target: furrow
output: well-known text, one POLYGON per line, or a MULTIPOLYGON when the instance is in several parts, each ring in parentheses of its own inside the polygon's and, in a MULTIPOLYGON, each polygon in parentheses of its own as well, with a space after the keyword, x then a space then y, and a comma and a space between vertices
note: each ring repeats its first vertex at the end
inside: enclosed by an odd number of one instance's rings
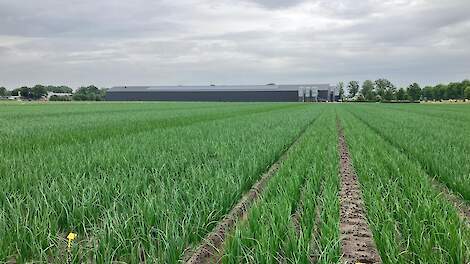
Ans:
MULTIPOLYGON (((310 251, 309 262, 313 264, 318 262, 319 254, 320 256, 321 247, 317 239, 320 237, 321 215, 322 209, 322 203, 318 202, 315 209, 315 224, 313 228, 312 233, 310 244, 310 251)), ((323 195, 324 185, 323 183, 319 195, 321 196, 323 195)))
POLYGON ((381 259, 374 241, 372 233, 367 222, 365 206, 362 197, 361 187, 351 161, 347 144, 345 139, 343 130, 338 119, 337 123, 338 129, 338 150, 340 157, 340 172, 341 176, 340 185, 340 235, 342 255, 342 259, 343 263, 382 263, 381 259))
POLYGON ((468 224, 470 224, 470 207, 457 195, 453 193, 443 184, 433 178, 431 182, 434 188, 448 200, 457 210, 461 219, 465 221, 468 224))

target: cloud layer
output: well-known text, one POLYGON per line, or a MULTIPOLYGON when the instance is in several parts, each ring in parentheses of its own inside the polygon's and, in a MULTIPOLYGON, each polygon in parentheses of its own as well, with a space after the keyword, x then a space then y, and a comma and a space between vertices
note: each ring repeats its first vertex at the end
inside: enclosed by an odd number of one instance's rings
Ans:
POLYGON ((0 0, 0 84, 11 88, 38 83, 51 84, 66 84, 74 87, 92 83, 100 86, 162 84, 242 84, 330 82, 386 77, 400 85, 415 81, 425 84, 454 81, 470 77, 470 14, 470 0, 390 0, 386 1, 322 0, 303 1, 275 0, 159 0, 138 0, 134 1, 112 0, 70 0, 28 0, 18 1, 0 0))

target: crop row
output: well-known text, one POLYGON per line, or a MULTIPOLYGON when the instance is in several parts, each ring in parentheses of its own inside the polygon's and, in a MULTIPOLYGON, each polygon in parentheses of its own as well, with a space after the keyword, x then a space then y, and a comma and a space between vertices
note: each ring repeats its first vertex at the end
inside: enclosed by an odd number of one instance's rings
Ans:
POLYGON ((464 112, 465 108, 460 112, 454 113, 450 110, 438 114, 437 110, 431 110, 432 115, 428 115, 420 108, 415 112, 412 107, 406 112, 398 110, 400 107, 389 107, 387 108, 375 106, 364 105, 360 106, 344 106, 357 117, 378 133, 385 139, 408 155, 410 159, 417 160, 430 176, 436 178, 453 191, 461 195, 465 200, 470 201, 470 159, 470 137, 468 137, 468 131, 470 131, 470 122, 466 122, 459 116, 464 112), (456 122, 455 119, 460 119, 460 122, 456 122))
MULTIPOLYGON (((384 263, 467 263, 470 258, 470 229, 459 217, 457 210, 433 186, 427 173, 421 167, 419 163, 412 159, 386 140, 378 133, 348 112, 349 108, 340 110, 340 115, 345 128, 345 132, 353 160, 362 188, 365 203, 367 208, 368 218, 378 249, 384 263)), ((382 114, 379 109, 376 114, 382 114)), ((367 118, 375 114, 368 114, 367 118)))
POLYGON ((152 130, 183 126, 215 120, 219 120, 244 115, 248 115, 285 109, 297 108, 301 105, 289 104, 263 104, 259 105, 249 104, 221 107, 217 104, 213 106, 207 105, 189 109, 183 106, 179 109, 170 109, 165 111, 159 108, 140 112, 130 111, 126 113, 116 114, 104 112, 83 114, 67 117, 48 118, 44 120, 34 117, 6 122, 1 129, 0 138, 8 148, 9 153, 15 152, 21 154, 33 150, 48 148, 53 148, 58 145, 84 144, 113 137, 126 136, 152 130))
POLYGON ((338 159, 336 145, 336 132, 334 114, 333 109, 328 109, 306 132, 299 143, 292 151, 276 175, 271 179, 261 197, 251 208, 247 214, 247 219, 240 221, 224 245, 221 261, 225 263, 309 263, 314 260, 323 263, 330 263, 339 261, 338 226, 339 219, 338 190, 338 159), (300 213, 297 222, 292 222, 292 215, 300 213))

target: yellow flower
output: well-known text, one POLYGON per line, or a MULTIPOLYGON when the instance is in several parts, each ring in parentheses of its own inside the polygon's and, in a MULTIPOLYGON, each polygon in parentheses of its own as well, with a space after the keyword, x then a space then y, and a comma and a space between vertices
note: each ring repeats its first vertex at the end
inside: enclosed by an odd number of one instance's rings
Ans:
POLYGON ((68 240, 74 240, 77 236, 77 234, 72 232, 70 232, 67 237, 68 240))

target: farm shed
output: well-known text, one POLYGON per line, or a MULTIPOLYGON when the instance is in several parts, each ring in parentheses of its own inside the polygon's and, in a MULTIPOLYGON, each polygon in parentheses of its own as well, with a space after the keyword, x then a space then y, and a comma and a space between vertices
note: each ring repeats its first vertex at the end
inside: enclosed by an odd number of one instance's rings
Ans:
MULTIPOLYGON (((309 101, 317 101, 319 95, 318 90, 326 90, 329 94, 335 92, 335 87, 328 84, 306 84, 302 85, 231 85, 217 86, 213 85, 209 86, 120 86, 111 88, 107 93, 106 100, 111 101, 221 101, 244 102, 286 102, 309 101)), ((332 101, 327 99, 321 101, 332 101)))

